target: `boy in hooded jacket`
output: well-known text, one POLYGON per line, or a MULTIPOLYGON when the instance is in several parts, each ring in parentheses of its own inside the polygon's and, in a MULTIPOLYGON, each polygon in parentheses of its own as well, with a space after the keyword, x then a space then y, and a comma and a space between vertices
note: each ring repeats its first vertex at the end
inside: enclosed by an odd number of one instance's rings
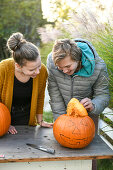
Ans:
POLYGON ((108 74, 105 62, 99 57, 95 49, 92 45, 91 43, 86 40, 82 39, 68 40, 70 39, 60 39, 55 42, 52 52, 48 55, 47 61, 48 75, 48 90, 50 98, 50 103, 52 111, 54 116, 54 120, 61 114, 65 114, 66 112, 67 105, 71 98, 76 98, 81 102, 88 112, 89 116, 95 119, 96 116, 96 120, 93 121, 96 123, 96 127, 98 128, 98 115, 108 106, 109 102, 109 87, 108 89, 109 83, 108 74))

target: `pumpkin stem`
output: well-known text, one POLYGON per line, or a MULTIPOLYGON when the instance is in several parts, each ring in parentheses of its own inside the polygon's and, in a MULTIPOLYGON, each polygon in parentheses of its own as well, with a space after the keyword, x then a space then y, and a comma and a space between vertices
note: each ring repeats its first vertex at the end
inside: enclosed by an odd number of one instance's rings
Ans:
POLYGON ((82 117, 83 116, 87 116, 88 115, 87 111, 84 106, 80 103, 78 99, 74 98, 72 98, 69 102, 67 106, 67 115, 70 116, 78 117, 78 116, 82 117))

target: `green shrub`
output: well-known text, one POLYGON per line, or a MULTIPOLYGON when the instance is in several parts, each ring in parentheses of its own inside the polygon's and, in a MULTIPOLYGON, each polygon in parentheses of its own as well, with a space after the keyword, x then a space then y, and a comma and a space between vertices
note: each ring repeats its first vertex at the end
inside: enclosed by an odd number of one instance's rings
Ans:
POLYGON ((46 44, 41 45, 41 47, 39 48, 41 56, 42 64, 43 62, 46 66, 46 62, 48 54, 52 51, 52 49, 53 43, 50 43, 46 44))
POLYGON ((105 31, 101 32, 103 31, 100 32, 100 31, 96 34, 92 35, 92 43, 96 49, 96 50, 99 55, 105 62, 107 66, 109 77, 110 90, 110 94, 111 100, 110 98, 110 103, 109 107, 113 108, 113 37, 112 39, 113 35, 112 36, 113 32, 112 34, 113 30, 112 28, 110 28, 107 24, 105 31))

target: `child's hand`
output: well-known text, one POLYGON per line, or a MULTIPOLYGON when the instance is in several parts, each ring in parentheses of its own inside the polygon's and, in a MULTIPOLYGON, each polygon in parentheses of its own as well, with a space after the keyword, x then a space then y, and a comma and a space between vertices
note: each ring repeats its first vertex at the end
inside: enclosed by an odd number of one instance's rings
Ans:
POLYGON ((8 132, 8 133, 15 134, 17 133, 17 131, 14 126, 10 125, 8 132))
POLYGON ((79 102, 84 105, 83 106, 86 108, 87 111, 91 112, 94 108, 93 104, 91 100, 92 99, 86 98, 83 99, 79 102))

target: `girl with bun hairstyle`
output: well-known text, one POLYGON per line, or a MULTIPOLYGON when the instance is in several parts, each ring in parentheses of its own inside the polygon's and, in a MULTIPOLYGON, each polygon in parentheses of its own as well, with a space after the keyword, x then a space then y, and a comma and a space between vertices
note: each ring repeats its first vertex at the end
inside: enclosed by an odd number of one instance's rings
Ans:
POLYGON ((38 123, 40 126, 47 127, 52 127, 54 123, 48 123, 43 121, 43 111, 44 101, 45 89, 47 77, 47 71, 45 66, 41 63, 41 59, 40 54, 38 49, 35 45, 30 42, 26 41, 21 33, 17 32, 18 33, 13 33, 9 38, 7 42, 8 49, 11 51, 12 57, 13 58, 6 59, 1 61, 0 64, 0 102, 1 102, 6 105, 9 110, 11 114, 11 124, 8 132, 12 134, 18 133, 17 132, 15 125, 29 125, 36 126, 38 123))

